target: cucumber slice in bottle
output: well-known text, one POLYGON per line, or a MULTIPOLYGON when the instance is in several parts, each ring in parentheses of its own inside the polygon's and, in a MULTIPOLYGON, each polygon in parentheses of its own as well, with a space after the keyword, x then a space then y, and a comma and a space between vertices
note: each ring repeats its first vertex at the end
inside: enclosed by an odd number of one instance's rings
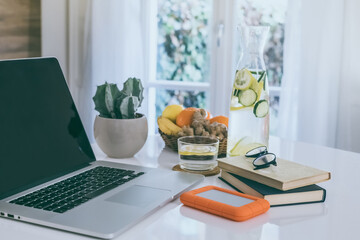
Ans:
POLYGON ((239 101, 239 103, 243 105, 244 106, 250 106, 254 104, 255 103, 257 99, 257 95, 255 91, 251 89, 247 89, 247 90, 240 92, 239 97, 238 95, 239 101))
POLYGON ((256 117, 261 118, 265 117, 268 114, 269 110, 269 104, 267 100, 261 100, 257 102, 254 107, 253 112, 256 117))
POLYGON ((266 78, 266 71, 263 71, 260 75, 259 80, 258 78, 258 82, 262 81, 265 76, 266 78))
POLYGON ((234 88, 233 95, 233 96, 238 97, 239 94, 241 90, 234 88))
POLYGON ((254 78, 251 73, 247 70, 246 69, 242 69, 242 70, 236 72, 235 80, 234 82, 234 86, 235 88, 240 90, 244 90, 248 89, 251 85, 254 78))

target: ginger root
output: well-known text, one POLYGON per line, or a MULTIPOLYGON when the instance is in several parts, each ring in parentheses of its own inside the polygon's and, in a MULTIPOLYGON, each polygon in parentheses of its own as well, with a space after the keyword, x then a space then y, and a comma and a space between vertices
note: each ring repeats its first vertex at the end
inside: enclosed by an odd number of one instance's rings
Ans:
POLYGON ((194 129, 188 126, 184 126, 180 132, 178 134, 179 137, 184 136, 194 136, 194 129))
POLYGON ((209 136, 214 138, 218 138, 221 141, 225 138, 227 137, 227 127, 223 124, 215 122, 214 121, 211 125, 209 120, 206 120, 206 118, 207 112, 203 109, 201 109, 195 112, 194 112, 191 124, 190 126, 184 126, 180 132, 179 131, 178 136, 209 136))

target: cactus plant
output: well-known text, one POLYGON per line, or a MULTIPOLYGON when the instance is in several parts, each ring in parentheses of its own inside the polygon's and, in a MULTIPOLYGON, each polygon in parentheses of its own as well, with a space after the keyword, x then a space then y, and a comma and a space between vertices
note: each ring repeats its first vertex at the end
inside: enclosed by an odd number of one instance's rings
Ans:
POLYGON ((143 100, 143 87, 140 79, 134 78, 128 78, 124 85, 123 89, 120 91, 116 84, 109 83, 105 82, 105 84, 98 86, 95 96, 92 98, 95 104, 95 108, 99 113, 99 117, 122 119, 129 119, 136 118, 136 110, 140 107, 143 100))
POLYGON ((133 96, 126 96, 121 102, 120 106, 120 110, 122 117, 126 119, 130 119, 135 118, 135 112, 139 106, 140 103, 137 97, 133 96))
POLYGON ((133 78, 129 78, 124 84, 124 86, 122 91, 125 95, 130 96, 135 96, 138 98, 139 102, 139 106, 140 108, 143 98, 143 92, 144 88, 143 87, 140 79, 133 78))

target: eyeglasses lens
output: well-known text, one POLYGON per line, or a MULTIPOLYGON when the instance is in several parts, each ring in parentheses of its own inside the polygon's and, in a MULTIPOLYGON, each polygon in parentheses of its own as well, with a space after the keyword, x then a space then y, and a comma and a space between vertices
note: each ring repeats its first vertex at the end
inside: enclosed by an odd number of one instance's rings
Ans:
POLYGON ((253 163, 254 166, 258 166, 267 165, 274 161, 276 158, 277 157, 273 154, 266 154, 264 155, 263 155, 255 159, 253 163))
POLYGON ((267 153, 267 149, 266 146, 261 146, 256 148, 255 148, 249 151, 244 155, 247 157, 256 157, 267 153))

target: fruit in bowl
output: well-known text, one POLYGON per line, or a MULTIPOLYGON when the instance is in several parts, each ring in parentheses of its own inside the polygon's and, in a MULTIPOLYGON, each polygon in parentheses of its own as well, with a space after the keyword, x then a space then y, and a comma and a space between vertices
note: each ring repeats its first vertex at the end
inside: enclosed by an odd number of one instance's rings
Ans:
POLYGON ((183 111, 184 107, 182 105, 178 105, 174 104, 172 105, 168 105, 164 110, 162 113, 162 117, 166 118, 172 121, 172 122, 176 122, 176 119, 179 114, 183 111))
POLYGON ((216 116, 212 118, 210 113, 204 109, 190 107, 185 109, 180 105, 168 105, 164 110, 162 114, 158 119, 158 125, 161 132, 167 135, 176 137, 189 136, 208 136, 216 138, 220 141, 225 140, 227 136, 228 118, 224 116, 216 116))

